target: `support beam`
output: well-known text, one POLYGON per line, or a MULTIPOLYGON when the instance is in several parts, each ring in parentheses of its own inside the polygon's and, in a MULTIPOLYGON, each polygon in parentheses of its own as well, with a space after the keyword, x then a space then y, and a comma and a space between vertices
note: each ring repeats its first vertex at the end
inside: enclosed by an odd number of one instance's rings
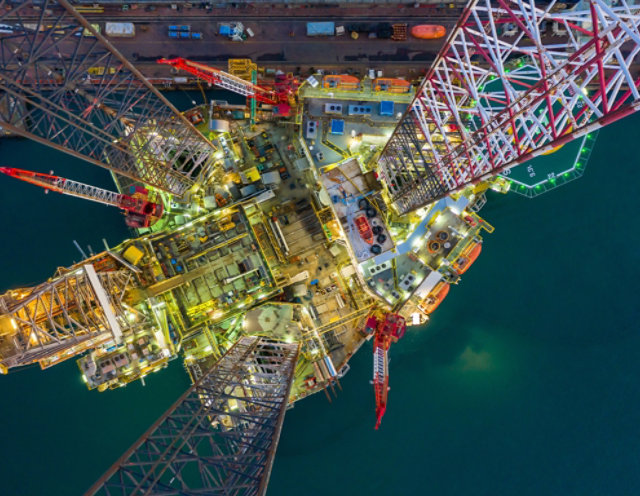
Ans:
POLYGON ((179 399, 124 455, 98 482, 87 491, 86 496, 118 494, 122 496, 152 494, 265 495, 285 413, 300 345, 282 343, 256 337, 243 337, 179 399))
POLYGON ((0 24, 7 27, 0 34, 0 126, 9 131, 29 138, 130 178, 178 195, 182 194, 197 181, 208 176, 212 165, 213 145, 128 61, 65 0, 28 0, 23 2, 0 2, 0 24))
POLYGON ((640 6, 621 0, 613 8, 608 0, 581 1, 571 10, 558 10, 567 6, 560 2, 527 2, 519 0, 472 0, 455 27, 380 157, 379 165, 380 173, 396 210, 405 213, 435 201, 478 181, 486 179, 537 156, 632 113, 640 108, 639 76, 632 66, 640 50, 640 6))
POLYGON ((91 263, 33 288, 17 289, 0 296, 0 368, 5 372, 10 368, 38 362, 44 368, 74 356, 86 350, 115 339, 132 326, 127 320, 123 300, 126 292, 136 285, 133 272, 125 269, 97 273, 91 263))

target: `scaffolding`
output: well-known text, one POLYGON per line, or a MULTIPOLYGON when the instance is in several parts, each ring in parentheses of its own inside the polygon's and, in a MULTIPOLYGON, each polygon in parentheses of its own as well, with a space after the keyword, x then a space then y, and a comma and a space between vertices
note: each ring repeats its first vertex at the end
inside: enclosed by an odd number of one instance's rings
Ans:
POLYGON ((120 343, 124 332, 134 325, 126 315, 134 310, 127 308, 124 299, 126 294, 135 284, 134 273, 126 269, 104 272, 96 272, 93 265, 87 264, 66 274, 33 288, 13 290, 0 297, 0 371, 5 373, 11 368, 38 362, 43 369, 109 341, 120 343))

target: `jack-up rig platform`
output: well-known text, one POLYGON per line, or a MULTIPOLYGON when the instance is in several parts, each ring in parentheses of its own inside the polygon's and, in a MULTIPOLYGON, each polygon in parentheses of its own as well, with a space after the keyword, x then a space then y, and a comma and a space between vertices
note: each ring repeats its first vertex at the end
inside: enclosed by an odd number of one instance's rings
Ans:
POLYGON ((586 139, 603 126, 636 111, 640 105, 639 86, 630 69, 640 46, 640 7, 594 0, 572 7, 551 1, 539 8, 514 2, 470 1, 421 84, 372 75, 266 73, 249 59, 232 59, 227 72, 183 58, 158 60, 196 82, 244 95, 246 106, 211 100, 182 113, 67 0, 0 6, 0 120, 5 130, 49 145, 111 171, 119 192, 109 191, 43 172, 33 172, 1 163, 0 172, 49 190, 121 208, 135 236, 69 267, 60 267, 49 280, 33 287, 11 289, 0 296, 0 372, 35 363, 45 368, 75 357, 88 389, 108 390, 143 378, 181 355, 194 386, 89 491, 94 494, 145 488, 232 490, 251 486, 254 494, 264 494, 286 407, 315 392, 336 395, 351 358, 367 340, 373 338, 373 383, 377 429, 387 408, 389 345, 426 322, 481 253, 483 233, 494 229, 479 213, 489 188, 502 192, 527 184, 513 171, 532 158, 544 159, 576 137, 586 139), (198 451, 215 452, 220 463, 200 463, 198 451), (141 462, 140 449, 155 456, 153 469, 141 462), (187 422, 196 435, 184 435, 177 422, 187 422), (187 476, 187 459, 199 468, 187 476), (163 439, 171 440, 166 450, 157 450, 163 439), (254 462, 240 463, 240 453, 254 462), (36 41, 41 50, 29 52, 36 41))

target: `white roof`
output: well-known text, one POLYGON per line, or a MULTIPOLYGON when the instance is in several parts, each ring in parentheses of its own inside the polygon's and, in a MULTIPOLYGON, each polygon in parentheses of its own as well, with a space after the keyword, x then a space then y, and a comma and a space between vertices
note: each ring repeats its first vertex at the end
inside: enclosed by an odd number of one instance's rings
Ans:
POLYGON ((271 171, 262 174, 262 178, 263 182, 265 185, 274 184, 278 184, 282 181, 281 180, 279 173, 276 171, 271 171))
POLYGON ((426 297, 442 278, 442 274, 436 271, 432 271, 423 281, 417 289, 416 288, 415 294, 421 298, 426 297))

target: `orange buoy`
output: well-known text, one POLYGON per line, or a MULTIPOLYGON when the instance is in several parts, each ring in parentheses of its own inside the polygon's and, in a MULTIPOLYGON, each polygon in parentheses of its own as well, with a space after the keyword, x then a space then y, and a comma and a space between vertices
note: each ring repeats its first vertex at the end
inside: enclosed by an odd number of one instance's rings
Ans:
POLYGON ((440 25, 432 25, 424 24, 411 27, 411 35, 416 38, 423 39, 436 39, 444 37, 446 33, 445 27, 440 25))

